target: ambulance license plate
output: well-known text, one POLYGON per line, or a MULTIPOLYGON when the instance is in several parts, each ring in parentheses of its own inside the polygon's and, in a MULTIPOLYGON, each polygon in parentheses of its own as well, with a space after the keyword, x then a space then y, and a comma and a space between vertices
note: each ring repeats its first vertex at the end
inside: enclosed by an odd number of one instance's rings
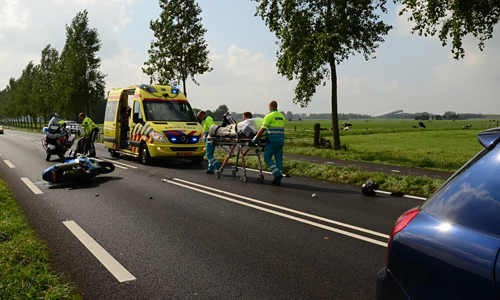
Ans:
POLYGON ((180 156, 191 156, 194 154, 190 152, 177 152, 177 155, 180 156))

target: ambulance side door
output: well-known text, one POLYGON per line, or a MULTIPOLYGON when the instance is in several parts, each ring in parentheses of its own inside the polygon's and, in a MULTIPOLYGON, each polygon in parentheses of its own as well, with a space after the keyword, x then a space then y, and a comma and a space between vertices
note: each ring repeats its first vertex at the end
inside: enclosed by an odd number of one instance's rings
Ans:
POLYGON ((113 95, 108 97, 105 114, 104 125, 104 139, 105 147, 108 148, 116 149, 117 137, 116 135, 117 133, 116 127, 117 123, 117 114, 119 101, 115 95, 113 95))

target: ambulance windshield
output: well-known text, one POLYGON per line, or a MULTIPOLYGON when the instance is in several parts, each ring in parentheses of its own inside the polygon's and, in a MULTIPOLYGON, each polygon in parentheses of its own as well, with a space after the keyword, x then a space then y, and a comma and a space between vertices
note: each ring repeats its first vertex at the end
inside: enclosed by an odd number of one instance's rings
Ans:
POLYGON ((148 121, 164 121, 187 122, 197 122, 196 116, 195 116, 193 111, 188 102, 161 101, 155 100, 144 100, 143 102, 146 119, 148 121))

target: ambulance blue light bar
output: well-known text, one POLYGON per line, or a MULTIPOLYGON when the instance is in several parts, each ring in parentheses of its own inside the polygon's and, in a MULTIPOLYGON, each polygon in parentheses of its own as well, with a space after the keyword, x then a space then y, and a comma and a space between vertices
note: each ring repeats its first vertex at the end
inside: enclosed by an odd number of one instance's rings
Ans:
POLYGON ((175 95, 179 94, 180 86, 173 86, 171 90, 171 93, 175 95))

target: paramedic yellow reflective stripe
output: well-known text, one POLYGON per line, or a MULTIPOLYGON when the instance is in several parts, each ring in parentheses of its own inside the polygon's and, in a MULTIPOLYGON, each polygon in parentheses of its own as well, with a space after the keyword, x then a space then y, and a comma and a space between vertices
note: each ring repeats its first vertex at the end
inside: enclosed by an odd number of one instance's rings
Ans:
POLYGON ((203 124, 203 128, 205 133, 207 133, 212 125, 214 124, 213 118, 209 116, 207 116, 204 121, 203 124))

